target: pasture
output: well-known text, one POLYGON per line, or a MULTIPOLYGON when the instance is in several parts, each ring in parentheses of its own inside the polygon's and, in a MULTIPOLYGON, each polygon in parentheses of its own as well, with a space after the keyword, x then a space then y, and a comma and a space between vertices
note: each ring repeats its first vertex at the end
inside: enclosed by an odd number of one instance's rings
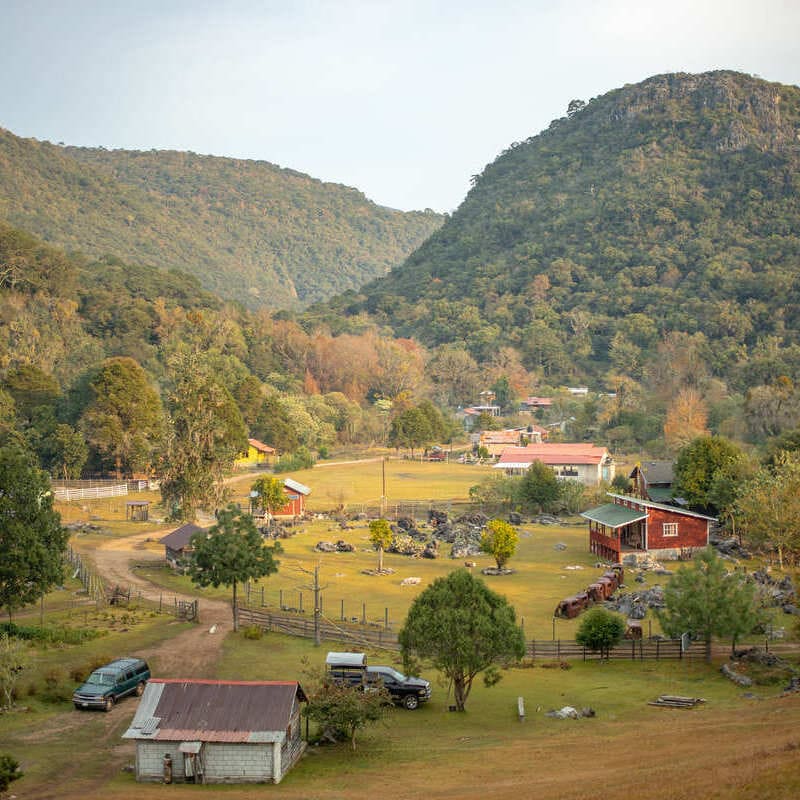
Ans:
MULTIPOLYGON (((784 695, 776 682, 743 690, 721 676, 717 667, 696 661, 572 662, 569 669, 537 660, 504 670, 502 682, 488 690, 477 680, 463 715, 449 712, 449 687, 430 667, 422 671, 434 684, 433 699, 414 713, 393 708, 386 721, 361 733, 355 753, 346 745, 313 747, 280 785, 214 787, 137 785, 126 767, 133 761, 133 747, 119 738, 133 715, 135 700, 122 701, 110 714, 74 712, 68 694, 71 674, 97 659, 130 654, 146 655, 160 677, 212 677, 240 680, 307 680, 309 668, 321 666, 328 649, 350 649, 333 641, 316 648, 311 641, 268 633, 255 641, 233 632, 206 648, 207 630, 145 612, 76 605, 77 584, 70 582, 43 603, 45 621, 103 630, 103 635, 85 643, 46 647, 32 644, 16 711, 0 715, 0 751, 15 754, 27 775, 10 788, 19 798, 77 798, 101 796, 108 800, 186 798, 204 794, 241 800, 257 796, 309 800, 490 798, 499 800, 605 798, 609 793, 683 800, 786 800, 800 795, 797 755, 800 750, 800 693, 784 695), (706 702, 692 710, 654 708, 646 704, 661 693, 705 698, 706 702), (594 708, 594 719, 552 720, 544 712, 567 705, 594 708), (526 720, 517 719, 517 697, 525 699, 526 720), (44 700, 42 691, 54 685, 61 693, 44 700)), ((250 604, 279 604, 299 608, 301 591, 305 614, 311 615, 311 571, 319 567, 324 617, 366 617, 369 624, 382 625, 386 608, 391 626, 399 627, 413 598, 433 580, 464 562, 448 558, 449 545, 435 561, 386 553, 383 564, 394 573, 380 576, 366 574, 377 565, 365 520, 342 527, 326 517, 305 523, 283 545, 279 573, 250 588, 250 604), (340 539, 355 545, 355 553, 319 553, 315 543, 340 539), (420 577, 419 586, 400 586, 405 577, 420 577)), ((552 612, 560 598, 586 587, 600 571, 588 550, 586 527, 575 520, 566 526, 522 525, 518 550, 509 564, 516 573, 484 580, 513 604, 529 638, 573 638, 577 621, 553 620, 552 612)), ((158 538, 173 527, 160 522, 157 508, 148 523, 125 522, 124 498, 65 508, 65 519, 90 522, 98 528, 73 537, 73 545, 88 555, 108 541, 121 545, 133 533, 153 535, 138 538, 134 561, 139 575, 167 588, 198 594, 201 598, 230 600, 228 588, 196 590, 188 580, 158 566, 164 555, 158 538)), ((463 499, 486 468, 389 460, 386 464, 387 497, 427 502, 463 499)), ((380 461, 317 468, 291 476, 312 487, 311 510, 375 503, 381 492, 380 461)), ((253 475, 236 477, 232 483, 239 500, 246 497, 253 475)), ((370 663, 397 663, 397 654, 369 652, 370 663)), ((40 606, 25 610, 24 620, 38 622, 40 606)), ((476 557, 477 571, 494 563, 488 555, 476 557)), ((648 574, 646 586, 667 579, 648 574)))

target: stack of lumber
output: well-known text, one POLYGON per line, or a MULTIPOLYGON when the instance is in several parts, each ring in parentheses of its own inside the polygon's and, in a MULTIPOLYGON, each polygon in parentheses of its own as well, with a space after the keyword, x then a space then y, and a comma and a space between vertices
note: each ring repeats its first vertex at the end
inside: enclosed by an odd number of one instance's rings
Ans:
POLYGON ((706 701, 701 698, 694 698, 670 695, 660 695, 657 700, 648 702, 648 705, 663 707, 680 708, 691 708, 706 701))

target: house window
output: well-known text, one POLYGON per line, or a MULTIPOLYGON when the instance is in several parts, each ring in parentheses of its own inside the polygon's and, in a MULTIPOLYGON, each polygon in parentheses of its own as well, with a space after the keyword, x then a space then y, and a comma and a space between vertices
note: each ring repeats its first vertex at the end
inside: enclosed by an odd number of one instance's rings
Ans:
POLYGON ((678 537, 678 523, 662 523, 662 535, 665 537, 678 537))

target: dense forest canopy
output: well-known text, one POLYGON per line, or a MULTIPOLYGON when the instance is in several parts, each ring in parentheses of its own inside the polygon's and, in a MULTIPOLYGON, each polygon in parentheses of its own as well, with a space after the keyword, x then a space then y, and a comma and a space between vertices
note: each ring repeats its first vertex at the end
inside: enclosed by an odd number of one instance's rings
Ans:
MULTIPOLYGON (((334 446, 375 443, 418 449, 464 437, 452 412, 490 390, 506 419, 486 418, 486 425, 549 424, 552 437, 598 441, 620 451, 672 456, 696 438, 715 434, 753 445, 788 440, 800 426, 799 178, 800 90, 729 72, 656 77, 585 103, 578 101, 543 134, 512 146, 482 172, 460 209, 400 267, 384 278, 298 314, 245 306, 207 290, 210 273, 152 266, 172 258, 184 219, 204 231, 209 254, 249 252, 254 243, 233 222, 215 228, 217 217, 245 218, 272 194, 275 230, 289 241, 296 221, 329 248, 339 240, 324 227, 312 231, 304 196, 313 190, 337 196, 317 216, 347 215, 336 230, 347 238, 376 211, 358 193, 265 165, 184 154, 89 151, 31 142, 0 132, 0 176, 16 180, 0 194, 0 215, 20 215, 52 231, 77 220, 97 237, 76 256, 0 220, 0 439, 25 445, 53 475, 145 471, 175 474, 175 507, 191 514, 198 487, 181 485, 195 424, 208 442, 234 443, 214 467, 217 477, 230 465, 249 434, 305 465, 334 446), (535 417, 518 415, 520 399, 534 393, 552 399, 535 417), (97 256, 120 221, 118 248, 130 254, 97 256), (585 397, 571 395, 564 384, 591 386, 585 397), (142 257, 144 244, 164 259, 142 257), (135 397, 148 397, 147 409, 136 408, 135 397), (226 235, 241 241, 231 251, 226 235)), ((307 271, 309 285, 324 280, 307 271)))
POLYGON ((17 137, 0 127, 0 218, 69 251, 79 251, 94 259, 108 255, 133 263, 180 270, 196 276, 204 287, 251 308, 267 307, 271 310, 301 306, 359 286, 395 266, 441 224, 441 216, 430 211, 404 213, 376 205, 355 189, 322 181, 269 163, 167 151, 144 152, 66 147, 17 137))
POLYGON ((731 72, 661 75, 586 102, 572 101, 567 117, 554 121, 545 132, 510 147, 476 177, 464 204, 400 267, 362 289, 308 312, 307 325, 362 314, 430 347, 461 346, 480 363, 490 360, 501 348, 512 346, 525 368, 552 382, 588 381, 600 388, 615 388, 609 374, 623 374, 638 381, 670 368, 674 358, 702 360, 703 368, 738 391, 800 373, 800 90, 731 72))

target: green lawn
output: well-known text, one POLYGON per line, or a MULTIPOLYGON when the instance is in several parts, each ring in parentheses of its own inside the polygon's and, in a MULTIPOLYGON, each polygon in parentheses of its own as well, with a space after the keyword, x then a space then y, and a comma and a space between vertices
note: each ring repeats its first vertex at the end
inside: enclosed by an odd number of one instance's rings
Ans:
MULTIPOLYGON (((252 586, 249 603, 259 607, 263 595, 265 605, 277 609, 282 598, 284 606, 304 610, 306 614, 312 612, 311 571, 319 565, 323 614, 333 620, 356 618, 361 620, 365 609, 368 623, 383 623, 387 609, 391 627, 400 627, 412 600, 435 579, 464 564, 447 556, 450 546, 443 543, 441 558, 433 560, 390 554, 384 554, 384 567, 394 570, 394 574, 377 576, 363 573, 377 566, 377 554, 369 543, 367 522, 352 523, 352 530, 343 530, 330 520, 316 520, 302 526, 297 534, 280 542, 283 549, 278 573, 252 586), (320 553, 314 549, 318 540, 335 541, 341 539, 357 547, 354 553, 320 553), (420 577, 419 585, 402 586, 400 581, 409 577, 420 577)), ((588 552, 586 529, 580 525, 560 526, 522 525, 518 550, 508 565, 516 571, 513 575, 483 578, 491 588, 506 596, 514 606, 528 638, 553 638, 553 612, 560 599, 583 589, 602 573, 593 555, 588 552), (567 550, 555 550, 556 543, 567 544, 567 550)), ((140 570, 140 574, 174 591, 196 591, 202 595, 228 600, 232 594, 227 588, 195 590, 187 578, 179 577, 166 569, 140 570)), ((556 636, 562 639, 574 638, 577 620, 559 620, 555 622, 556 636)), ((476 570, 495 564, 489 555, 472 558, 478 565, 476 570)), ((647 584, 634 584, 638 588, 660 582, 658 576, 649 575, 647 584)), ((240 597, 246 602, 247 595, 240 588, 240 597)), ((652 622, 653 633, 658 631, 657 623, 652 622)))
MULTIPOLYGON (((308 486, 311 490, 307 505, 311 511, 327 511, 343 505, 346 510, 358 510, 361 505, 379 506, 385 473, 385 492, 388 504, 402 500, 437 501, 469 499, 469 488, 493 473, 489 466, 439 462, 422 462, 399 459, 388 459, 384 462, 378 460, 343 463, 322 462, 313 468, 277 476, 290 477, 308 486)), ((237 499, 246 503, 247 495, 255 477, 248 476, 231 481, 237 499)))

